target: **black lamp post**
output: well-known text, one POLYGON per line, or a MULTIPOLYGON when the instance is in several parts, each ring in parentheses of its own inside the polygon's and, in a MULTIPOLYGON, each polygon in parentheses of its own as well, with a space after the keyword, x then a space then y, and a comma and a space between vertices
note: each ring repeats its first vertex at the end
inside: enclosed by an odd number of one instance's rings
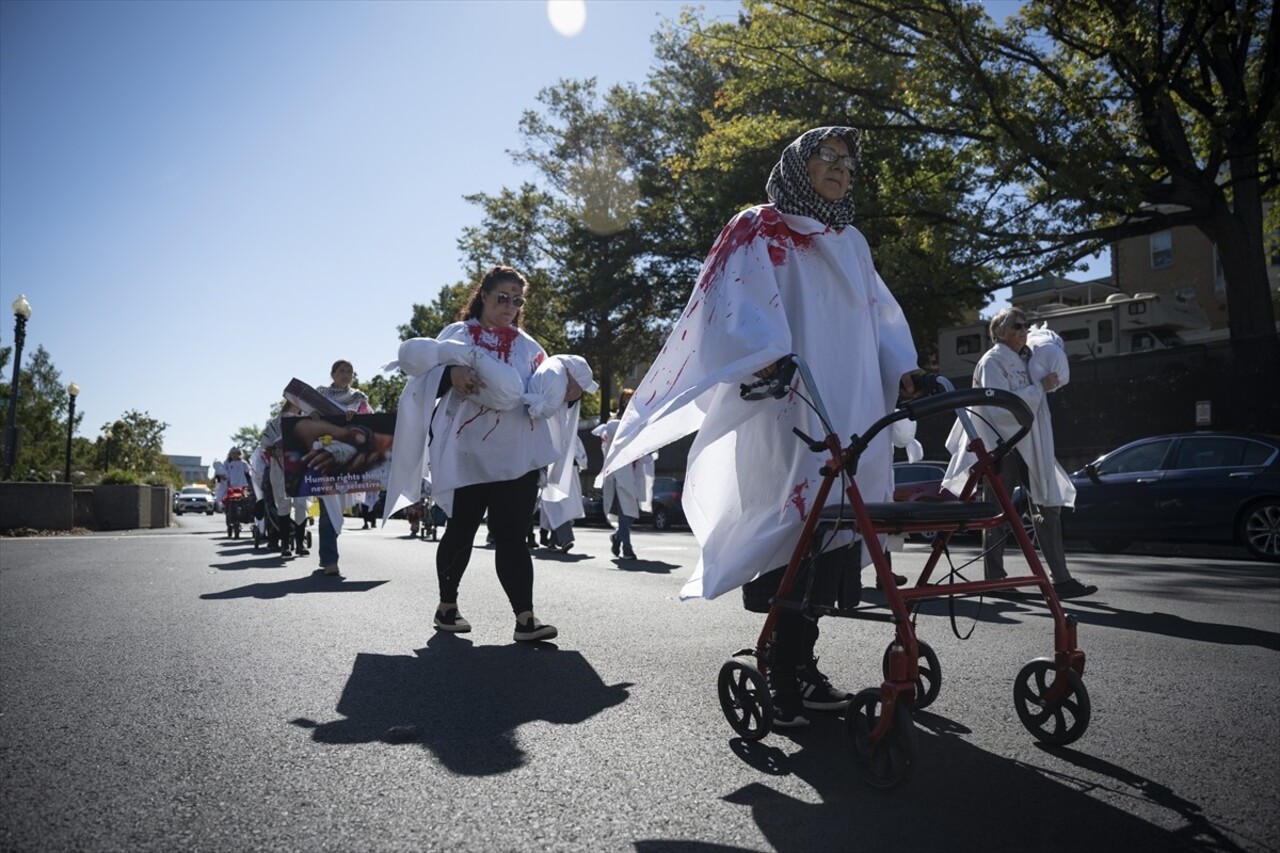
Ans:
POLYGON ((65 462, 65 482, 71 483, 72 446, 76 399, 80 390, 78 385, 73 382, 68 385, 69 401, 68 427, 65 462))
POLYGON ((14 348, 14 363, 13 378, 11 387, 5 439, 4 480, 9 480, 16 459, 17 443, 16 413, 19 391, 19 381, 22 350, 25 339, 25 325, 32 312, 31 306, 21 293, 14 301, 11 307, 15 317, 14 348))

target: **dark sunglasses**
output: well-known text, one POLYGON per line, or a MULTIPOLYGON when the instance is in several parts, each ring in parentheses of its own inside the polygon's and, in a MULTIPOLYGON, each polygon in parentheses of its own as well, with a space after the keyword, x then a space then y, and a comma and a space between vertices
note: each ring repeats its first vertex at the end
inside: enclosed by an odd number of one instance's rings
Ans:
POLYGON ((1023 322, 1016 322, 1011 324, 1011 328, 1014 330, 1022 330, 1027 328, 1027 323, 1023 322))
POLYGON ((498 304, 503 305, 510 303, 516 308, 520 308, 525 304, 526 300, 521 296, 513 296, 504 292, 497 292, 490 294, 495 297, 498 304))

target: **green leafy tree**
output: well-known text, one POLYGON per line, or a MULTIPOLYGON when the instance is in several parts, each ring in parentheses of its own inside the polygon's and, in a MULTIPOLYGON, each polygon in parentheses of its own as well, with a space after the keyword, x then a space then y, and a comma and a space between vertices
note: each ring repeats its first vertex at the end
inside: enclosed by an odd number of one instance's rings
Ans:
POLYGON ((127 472, 146 482, 162 480, 177 486, 183 482, 182 473, 164 456, 163 437, 168 424, 152 417, 148 413, 129 410, 115 421, 103 424, 99 441, 103 469, 107 468, 107 444, 106 433, 110 430, 110 469, 127 472))
MULTIPOLYGON (((28 356, 19 376, 15 424, 18 430, 18 443, 11 478, 17 480, 50 482, 62 480, 64 474, 68 431, 69 393, 48 352, 41 344, 28 356)), ((7 424, 11 380, 0 385, 0 424, 7 424)), ((0 353, 0 373, 12 375, 9 362, 12 356, 12 348, 4 348, 0 353)), ((81 423, 82 413, 75 415, 76 427, 81 423)))
POLYGON ((747 0, 739 23, 704 27, 690 43, 735 69, 706 152, 740 151, 765 120, 749 107, 812 90, 848 108, 849 120, 889 146, 869 161, 909 179, 916 192, 896 199, 901 180, 889 180, 881 190, 883 212, 900 221, 923 259, 933 245, 948 248, 962 267, 996 273, 988 289, 1063 270, 1119 240, 1184 225, 1195 227, 1216 243, 1225 274, 1231 335, 1274 334, 1275 307, 1266 272, 1262 203, 1276 197, 1280 34, 1272 3, 1259 0, 1028 0, 1003 28, 993 24, 980 3, 961 0, 747 0), (893 161, 892 150, 922 155, 893 161), (957 191, 935 195, 931 186, 957 191))
POLYGON ((402 373, 398 372, 394 375, 390 376, 377 375, 360 389, 369 397, 370 404, 375 411, 381 413, 395 413, 398 408, 399 397, 407 381, 407 377, 402 373))

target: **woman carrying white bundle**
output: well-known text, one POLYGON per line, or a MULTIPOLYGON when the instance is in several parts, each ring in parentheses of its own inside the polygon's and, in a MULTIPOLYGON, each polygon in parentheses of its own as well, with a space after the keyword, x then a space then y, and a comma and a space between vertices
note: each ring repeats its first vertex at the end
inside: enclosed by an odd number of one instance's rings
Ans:
MULTIPOLYGON (((1061 385, 1058 373, 1050 372, 1036 380, 1029 371, 1028 324, 1026 315, 1016 308, 1005 308, 990 320, 990 335, 995 344, 980 358, 973 375, 973 388, 998 388, 1018 395, 1035 416, 1031 432, 1001 462, 998 475, 1008 489, 1021 480, 1028 484, 1033 509, 1032 516, 1037 538, 1059 598, 1076 598, 1093 594, 1098 588, 1073 578, 1066 564, 1061 523, 1061 508, 1074 506, 1075 488, 1055 458, 1054 439, 1046 396, 1061 385)), ((943 486, 958 495, 976 458, 967 449, 968 439, 958 421, 947 438, 947 447, 953 454, 943 486)), ((994 407, 976 407, 981 416, 973 421, 985 446, 993 450, 999 437, 1013 434, 1018 427, 1010 412, 994 407)), ((983 530, 984 578, 997 579, 1006 577, 1003 560, 1008 528, 983 530)))
POLYGON ((488 270, 456 322, 445 328, 435 341, 416 339, 401 343, 398 366, 411 377, 399 401, 392 474, 384 518, 417 498, 424 475, 430 480, 434 500, 450 518, 436 554, 441 597, 433 622, 438 630, 457 633, 471 630, 457 606, 459 584, 470 560, 475 535, 486 514, 494 542, 496 571, 516 616, 515 640, 522 642, 555 638, 558 630, 539 621, 533 614, 533 567, 525 539, 536 502, 539 472, 558 458, 547 419, 532 417, 521 396, 532 374, 547 357, 543 348, 520 328, 526 280, 512 267, 496 266, 488 270), (456 341, 470 349, 444 345, 456 341))

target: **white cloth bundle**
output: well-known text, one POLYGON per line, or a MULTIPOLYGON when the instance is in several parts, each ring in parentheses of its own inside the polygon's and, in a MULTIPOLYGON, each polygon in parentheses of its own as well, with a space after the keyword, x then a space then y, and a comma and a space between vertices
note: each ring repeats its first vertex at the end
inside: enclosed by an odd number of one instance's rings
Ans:
POLYGON ((894 446, 904 448, 909 462, 917 462, 923 459, 923 448, 919 441, 915 438, 917 425, 915 421, 909 420, 896 421, 891 426, 891 439, 894 446))
POLYGON ((1059 381, 1059 388, 1066 385, 1070 378, 1070 370, 1068 358, 1065 349, 1065 343, 1059 334, 1049 329, 1044 322, 1028 329, 1027 345, 1031 352, 1028 367, 1029 374, 1035 382, 1039 382, 1050 373, 1057 373, 1059 381))
POLYGON ((497 411, 509 411, 522 402, 524 384, 519 374, 508 365, 486 356, 476 348, 458 340, 439 340, 424 338, 414 338, 400 344, 398 359, 382 366, 383 370, 400 369, 412 376, 423 375, 441 365, 466 366, 474 369, 482 383, 470 397, 477 403, 497 411))
POLYGON ((598 387, 589 364, 583 357, 575 355, 557 355, 548 358, 539 366, 530 379, 527 391, 522 398, 532 417, 549 418, 564 407, 569 378, 573 376, 585 394, 594 392, 598 387))

